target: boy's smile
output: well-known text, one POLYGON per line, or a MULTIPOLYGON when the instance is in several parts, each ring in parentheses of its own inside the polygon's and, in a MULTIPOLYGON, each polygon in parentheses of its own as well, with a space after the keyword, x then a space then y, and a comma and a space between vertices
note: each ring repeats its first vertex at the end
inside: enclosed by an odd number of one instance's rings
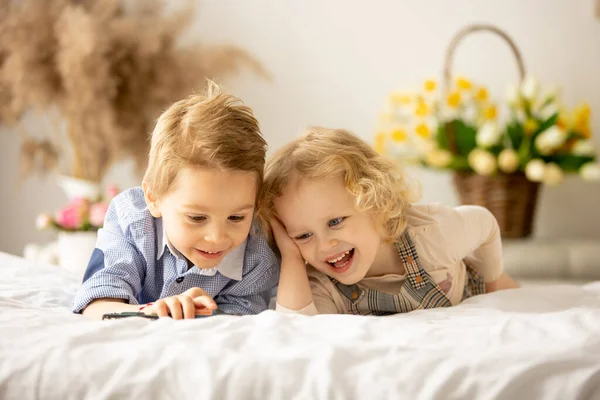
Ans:
POLYGON ((236 171, 225 171, 209 168, 186 167, 179 171, 172 188, 164 195, 157 199, 151 209, 153 216, 162 218, 168 242, 192 264, 202 269, 215 268, 225 255, 240 245, 247 237, 253 220, 257 187, 257 176, 256 172, 236 171))

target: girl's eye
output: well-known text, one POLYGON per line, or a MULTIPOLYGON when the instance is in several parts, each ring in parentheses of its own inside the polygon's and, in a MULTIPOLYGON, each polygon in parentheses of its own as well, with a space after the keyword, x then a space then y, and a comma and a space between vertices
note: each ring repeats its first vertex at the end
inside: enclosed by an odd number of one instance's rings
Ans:
POLYGON ((307 234, 303 234, 295 237, 294 239, 297 240, 302 240, 307 239, 312 236, 312 233, 305 233, 307 234))
POLYGON ((229 219, 230 221, 235 222, 241 222, 245 220, 245 216, 230 216, 229 219))
POLYGON ((329 221, 328 225, 329 227, 333 227, 338 225, 344 221, 345 217, 338 217, 340 218, 336 218, 329 221))
POLYGON ((187 217, 191 222, 198 223, 202 222, 206 220, 206 217, 204 216, 198 216, 188 215, 187 217))

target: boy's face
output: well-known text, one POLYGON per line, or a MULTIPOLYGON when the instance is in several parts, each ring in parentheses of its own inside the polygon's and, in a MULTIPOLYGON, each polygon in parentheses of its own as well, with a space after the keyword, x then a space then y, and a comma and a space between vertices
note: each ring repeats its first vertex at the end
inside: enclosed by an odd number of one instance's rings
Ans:
POLYGON ((355 209, 355 198, 345 189, 342 178, 311 180, 299 179, 292 177, 282 196, 275 200, 275 211, 291 237, 298 246, 303 257, 313 267, 345 284, 353 284, 363 279, 376 259, 382 240, 372 217, 355 209))
POLYGON ((170 244, 174 247, 198 268, 206 269, 216 267, 226 254, 238 246, 247 238, 253 219, 257 189, 257 173, 242 171, 223 171, 215 169, 187 167, 180 170, 173 185, 169 192, 157 199, 153 199, 150 191, 147 195, 153 217, 162 217, 165 232, 170 244))

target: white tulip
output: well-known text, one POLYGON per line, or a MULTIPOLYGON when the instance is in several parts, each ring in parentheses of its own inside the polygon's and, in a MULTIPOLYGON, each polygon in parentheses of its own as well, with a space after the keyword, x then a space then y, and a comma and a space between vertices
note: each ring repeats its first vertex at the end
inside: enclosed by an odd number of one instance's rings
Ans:
POLYGON ((559 108, 557 104, 553 103, 548 104, 548 105, 537 111, 532 110, 532 112, 536 115, 537 115, 544 121, 548 120, 550 117, 559 112, 559 108))
POLYGON ((561 89, 557 86, 549 86, 544 92, 543 96, 542 96, 545 101, 550 100, 556 100, 560 97, 561 93, 561 89))
POLYGON ((483 147, 489 147, 494 145, 498 143, 501 137, 501 132, 498 126, 498 124, 492 121, 488 121, 481 126, 476 135, 476 142, 478 146, 483 147))
POLYGON ((600 181, 600 164, 592 163, 594 162, 590 162, 585 164, 581 167, 579 171, 580 175, 584 180, 589 181, 600 181))
POLYGON ((468 104, 464 109, 462 113, 462 120, 466 123, 470 125, 475 125, 476 121, 478 117, 478 111, 476 107, 472 104, 468 104))
POLYGON ((550 163, 546 164, 544 171, 543 183, 544 183, 550 186, 556 186, 563 182, 564 178, 564 174, 561 168, 555 163, 550 163))
POLYGON ((542 154, 547 155, 551 153, 559 147, 563 145, 567 139, 567 133, 562 129, 555 125, 553 125, 542 132, 536 137, 535 144, 538 149, 542 154))
POLYGON ((520 96, 518 87, 514 84, 510 84, 507 88, 506 93, 506 98, 507 102, 511 105, 515 105, 519 100, 520 96))
POLYGON ((474 149, 469 153, 468 160, 469 164, 474 171, 478 174, 483 175, 490 175, 496 172, 497 166, 496 159, 493 154, 487 151, 480 149, 474 149))
POLYGON ((576 141, 573 147, 572 152, 574 155, 585 156, 593 156, 595 153, 595 147, 591 140, 580 140, 576 141))
POLYGON ((537 97, 539 90, 539 83, 536 79, 532 77, 528 77, 521 86, 521 93, 523 97, 531 101, 537 97))
POLYGON ((500 170, 505 173, 511 173, 515 172, 518 168, 519 164, 519 159, 516 151, 512 148, 508 148, 501 151, 498 157, 498 162, 500 170))
POLYGON ((543 160, 538 159, 534 159, 527 164, 525 168, 525 174, 528 179, 533 182, 540 182, 544 179, 545 169, 545 164, 543 160))
POLYGON ((449 165, 452 160, 452 153, 446 150, 436 148, 427 153, 426 160, 429 165, 436 167, 443 168, 449 165))

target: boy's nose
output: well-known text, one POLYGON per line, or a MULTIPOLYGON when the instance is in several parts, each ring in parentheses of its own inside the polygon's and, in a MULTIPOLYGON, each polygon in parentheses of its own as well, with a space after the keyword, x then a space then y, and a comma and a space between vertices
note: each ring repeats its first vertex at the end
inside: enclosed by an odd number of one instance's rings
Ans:
POLYGON ((217 244, 223 243, 227 241, 227 237, 226 230, 221 228, 216 227, 207 232, 204 238, 206 241, 211 242, 217 244))

